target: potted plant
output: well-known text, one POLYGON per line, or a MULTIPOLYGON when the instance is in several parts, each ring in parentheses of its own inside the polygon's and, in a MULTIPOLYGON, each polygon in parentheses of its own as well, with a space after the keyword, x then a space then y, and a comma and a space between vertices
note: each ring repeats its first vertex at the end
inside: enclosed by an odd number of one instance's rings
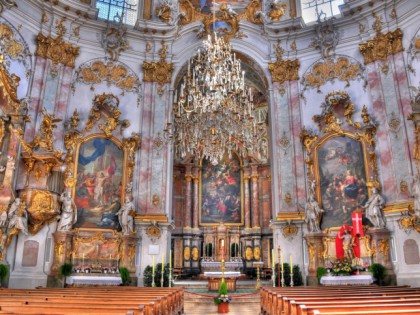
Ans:
POLYGON ((228 296, 228 292, 226 283, 223 280, 218 291, 218 296, 213 299, 215 303, 218 307, 218 313, 228 313, 229 311, 229 304, 231 301, 231 297, 228 296))
POLYGON ((7 277, 8 271, 8 266, 4 264, 0 264, 0 287, 1 287, 3 280, 7 277))
POLYGON ((318 281, 320 281, 322 277, 326 274, 326 268, 322 267, 318 267, 317 270, 317 275, 318 281))
POLYGON ((65 287, 66 283, 66 278, 71 275, 71 274, 73 270, 73 264, 69 263, 63 263, 65 264, 61 265, 59 270, 60 274, 63 278, 63 287, 65 287))

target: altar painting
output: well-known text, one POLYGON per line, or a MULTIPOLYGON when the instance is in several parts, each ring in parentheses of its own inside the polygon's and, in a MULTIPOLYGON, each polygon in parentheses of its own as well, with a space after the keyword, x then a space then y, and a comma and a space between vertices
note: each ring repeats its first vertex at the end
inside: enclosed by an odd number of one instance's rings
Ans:
POLYGON ((239 157, 233 153, 230 159, 226 154, 221 162, 217 165, 213 165, 206 159, 202 159, 201 183, 200 206, 201 204, 200 217, 200 224, 207 225, 214 225, 222 222, 228 225, 243 225, 243 219, 242 197, 241 182, 241 174, 239 157))
POLYGON ((120 229, 118 218, 115 213, 120 209, 121 204, 123 176, 124 153, 122 149, 115 143, 112 140, 100 137, 96 137, 82 143, 79 148, 77 160, 77 179, 75 191, 75 201, 78 211, 78 220, 74 227, 85 228, 103 228, 120 229))
POLYGON ((362 143, 352 138, 345 136, 333 137, 324 142, 324 144, 318 148, 317 153, 319 179, 321 200, 321 205, 324 210, 322 221, 322 229, 338 226, 345 224, 352 225, 351 217, 351 213, 362 206, 366 202, 368 195, 366 184, 367 179, 364 152, 362 143))
POLYGON ((198 11, 203 14, 212 14, 214 10, 215 11, 219 10, 222 3, 224 3, 228 6, 229 6, 233 9, 238 13, 243 12, 246 8, 251 2, 251 0, 228 1, 224 1, 214 0, 216 1, 208 0, 191 0, 191 2, 197 11, 198 11))

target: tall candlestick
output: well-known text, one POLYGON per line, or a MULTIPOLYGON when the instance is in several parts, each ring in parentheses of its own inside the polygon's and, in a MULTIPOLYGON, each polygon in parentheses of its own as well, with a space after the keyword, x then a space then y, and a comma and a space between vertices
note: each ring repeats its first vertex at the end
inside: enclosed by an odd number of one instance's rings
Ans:
POLYGON ((161 269, 163 273, 164 270, 164 255, 162 255, 162 266, 161 269))
POLYGON ((283 271, 284 267, 283 255, 281 254, 280 258, 281 256, 281 268, 283 271))
POLYGON ((274 249, 272 249, 271 257, 272 261, 272 267, 274 268, 275 267, 274 254, 274 249))
POLYGON ((155 270, 154 259, 154 255, 152 255, 152 273, 154 276, 155 270))
POLYGON ((169 261, 169 268, 173 267, 172 266, 172 250, 170 250, 169 261))
POLYGON ((293 271, 292 256, 291 254, 290 256, 290 270, 291 274, 293 271))

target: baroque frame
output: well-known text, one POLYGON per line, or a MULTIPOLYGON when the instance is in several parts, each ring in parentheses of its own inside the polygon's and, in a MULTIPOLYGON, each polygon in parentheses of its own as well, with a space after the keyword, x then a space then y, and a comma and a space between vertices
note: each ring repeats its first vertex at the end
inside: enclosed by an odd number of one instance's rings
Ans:
MULTIPOLYGON (((319 133, 303 128, 300 135, 300 138, 306 152, 306 157, 305 161, 307 168, 307 176, 308 184, 314 183, 316 188, 313 192, 320 206, 323 207, 321 191, 319 151, 328 141, 337 137, 345 137, 360 144, 363 152, 363 165, 365 172, 365 182, 368 196, 370 193, 370 188, 374 187, 380 189, 380 185, 377 179, 378 175, 375 148, 376 141, 375 137, 376 133, 376 126, 372 123, 366 106, 363 106, 361 113, 362 122, 357 122, 353 121, 353 115, 355 111, 355 106, 346 92, 339 91, 329 93, 325 97, 325 102, 322 106, 323 110, 321 114, 313 116, 313 121, 318 124, 319 133)), ((325 228, 331 228, 334 226, 322 227, 325 228)))
MULTIPOLYGON (((243 179, 243 172, 242 168, 243 164, 243 161, 240 156, 236 151, 232 150, 232 158, 229 158, 226 153, 222 161, 227 162, 234 160, 234 155, 239 163, 238 167, 240 168, 237 171, 239 175, 239 182, 235 185, 237 186, 239 185, 240 209, 240 218, 239 222, 227 222, 223 221, 223 224, 227 226, 244 226, 244 202, 243 179)), ((200 161, 199 187, 199 226, 216 226, 220 225, 220 222, 209 223, 203 222, 203 162, 203 157, 200 161)), ((210 168, 212 167, 210 162, 208 162, 210 168)))

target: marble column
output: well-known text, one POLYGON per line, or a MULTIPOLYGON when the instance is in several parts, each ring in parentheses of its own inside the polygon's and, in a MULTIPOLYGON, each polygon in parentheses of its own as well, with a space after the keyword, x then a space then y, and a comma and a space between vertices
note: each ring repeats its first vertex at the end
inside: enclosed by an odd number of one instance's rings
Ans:
POLYGON ((322 243, 323 233, 309 233, 304 237, 306 241, 307 246, 309 255, 309 263, 308 270, 307 285, 318 285, 317 272, 317 268, 323 264, 322 256, 317 254, 323 252, 323 247, 322 243))
POLYGON ((249 229, 250 227, 250 190, 249 183, 250 175, 250 171, 247 167, 244 171, 243 181, 244 185, 244 215, 245 229, 249 229))
POLYGON ((60 266, 67 262, 71 262, 72 245, 72 241, 73 233, 69 231, 59 231, 52 234, 54 241, 54 249, 53 264, 51 268, 51 274, 54 275, 58 274, 60 266))
POLYGON ((260 226, 259 205, 259 198, 258 183, 258 179, 257 166, 253 166, 252 169, 252 177, 251 175, 252 181, 252 228, 259 228, 260 226))
POLYGON ((191 212, 192 188, 191 183, 192 179, 191 168, 190 166, 187 166, 187 168, 185 176, 185 206, 184 215, 185 213, 184 222, 184 227, 191 227, 191 212))
POLYGON ((193 227, 194 229, 198 229, 198 218, 199 198, 199 178, 198 174, 199 174, 198 170, 200 170, 198 168, 194 168, 193 171, 193 181, 194 179, 193 188, 194 192, 193 205, 193 227))

